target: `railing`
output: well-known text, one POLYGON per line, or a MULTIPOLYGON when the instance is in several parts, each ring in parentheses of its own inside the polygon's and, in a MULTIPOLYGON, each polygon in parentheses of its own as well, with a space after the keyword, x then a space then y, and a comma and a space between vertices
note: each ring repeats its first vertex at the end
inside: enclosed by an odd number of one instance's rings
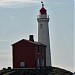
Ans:
POLYGON ((37 18, 49 18, 49 15, 37 15, 37 18))

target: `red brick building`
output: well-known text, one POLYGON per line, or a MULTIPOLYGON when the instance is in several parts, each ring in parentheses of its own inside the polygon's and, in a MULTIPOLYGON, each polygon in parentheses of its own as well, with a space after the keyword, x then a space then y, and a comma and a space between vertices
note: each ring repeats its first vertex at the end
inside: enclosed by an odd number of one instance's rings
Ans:
POLYGON ((32 68, 41 67, 45 67, 46 65, 46 46, 45 45, 38 42, 35 42, 33 38, 33 35, 30 35, 29 40, 27 40, 23 39, 17 42, 12 45, 13 57, 13 68, 32 68))

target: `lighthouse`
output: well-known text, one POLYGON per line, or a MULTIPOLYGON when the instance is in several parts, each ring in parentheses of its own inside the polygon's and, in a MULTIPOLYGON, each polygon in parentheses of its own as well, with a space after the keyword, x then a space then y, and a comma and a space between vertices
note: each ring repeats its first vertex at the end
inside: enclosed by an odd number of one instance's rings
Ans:
POLYGON ((46 66, 51 66, 51 58, 50 45, 49 33, 49 29, 48 25, 49 21, 49 15, 47 15, 47 11, 44 6, 43 2, 40 3, 42 3, 42 7, 39 12, 39 15, 37 16, 38 26, 38 42, 42 43, 46 45, 46 66))

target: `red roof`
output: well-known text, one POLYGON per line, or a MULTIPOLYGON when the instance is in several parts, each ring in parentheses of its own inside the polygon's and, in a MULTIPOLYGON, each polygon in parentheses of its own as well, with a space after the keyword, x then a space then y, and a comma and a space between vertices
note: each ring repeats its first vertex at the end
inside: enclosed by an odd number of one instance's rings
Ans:
POLYGON ((46 14, 46 10, 43 6, 40 10, 41 15, 42 14, 46 14))

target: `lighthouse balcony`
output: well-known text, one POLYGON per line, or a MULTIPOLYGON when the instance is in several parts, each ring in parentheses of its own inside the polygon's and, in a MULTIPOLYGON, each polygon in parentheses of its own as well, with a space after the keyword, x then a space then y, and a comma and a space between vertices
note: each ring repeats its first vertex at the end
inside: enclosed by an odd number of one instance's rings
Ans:
POLYGON ((49 18, 49 15, 48 15, 42 14, 44 15, 37 15, 37 18, 49 18))

